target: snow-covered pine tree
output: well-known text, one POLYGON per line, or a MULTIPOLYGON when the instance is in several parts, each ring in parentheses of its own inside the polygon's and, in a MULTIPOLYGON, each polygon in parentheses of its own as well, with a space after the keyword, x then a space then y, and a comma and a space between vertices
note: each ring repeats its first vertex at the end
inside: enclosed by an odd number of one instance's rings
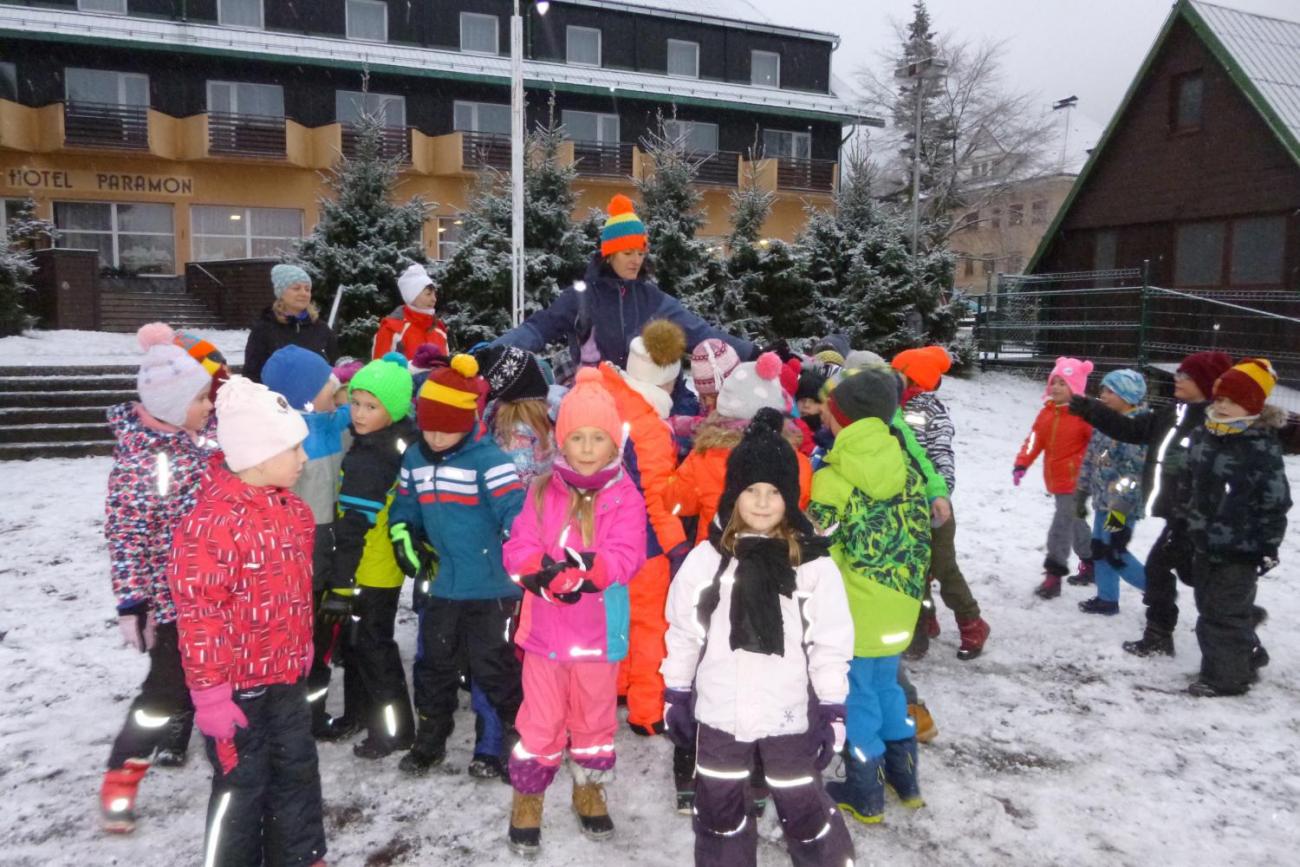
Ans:
MULTIPOLYGON (((575 222, 572 215, 578 201, 572 185, 578 171, 573 164, 561 161, 560 149, 566 139, 563 127, 557 123, 553 95, 548 120, 528 135, 524 174, 525 316, 549 305, 560 291, 584 274, 589 258, 597 248, 602 219, 594 212, 575 222)), ((511 246, 511 195, 508 175, 488 169, 480 176, 463 219, 460 243, 448 261, 439 264, 436 272, 444 287, 448 326, 456 345, 465 348, 500 335, 510 328, 511 246)))
POLYGON ((0 336, 16 335, 32 325, 32 318, 26 311, 24 302, 31 289, 30 280, 36 269, 31 252, 50 243, 55 233, 53 223, 35 217, 35 202, 30 197, 20 204, 16 213, 6 226, 4 247, 0 247, 0 336))
POLYGON ((774 304, 764 293, 770 289, 766 284, 766 248, 771 244, 761 238, 762 228, 770 213, 774 194, 761 188, 752 162, 739 188, 730 195, 732 230, 728 239, 728 252, 722 280, 714 289, 709 307, 710 315, 716 321, 725 323, 728 330, 752 339, 756 338, 771 339, 770 310, 774 304))
POLYGON ((327 194, 320 199, 321 218, 310 235, 298 243, 290 260, 302 265, 312 277, 314 300, 325 316, 333 303, 336 289, 343 292, 335 328, 344 353, 367 356, 380 318, 402 303, 397 288, 397 277, 410 263, 427 261, 419 234, 431 205, 417 195, 402 204, 394 201, 403 160, 382 155, 384 125, 381 119, 365 112, 357 126, 355 154, 351 157, 343 156, 326 177, 327 194))
POLYGON ((647 228, 648 240, 656 281, 661 289, 679 298, 688 309, 712 319, 713 290, 721 279, 721 263, 710 254, 707 244, 695 236, 706 220, 700 208, 701 196, 694 184, 699 162, 688 152, 684 136, 670 136, 665 128, 665 119, 660 115, 657 129, 644 136, 643 145, 651 169, 635 182, 643 202, 639 214, 647 228))
MULTIPOLYGON (((900 153, 908 170, 905 188, 902 192, 902 199, 910 204, 912 195, 911 178, 912 155, 917 146, 915 133, 918 90, 920 99, 921 133, 919 146, 921 168, 920 187, 922 201, 929 197, 940 181, 939 176, 952 162, 954 119, 942 110, 940 97, 944 84, 940 77, 915 80, 902 79, 892 109, 894 124, 905 132, 900 153)), ((900 66, 938 58, 940 51, 933 26, 924 0, 914 0, 914 17, 907 27, 899 58, 900 66)))

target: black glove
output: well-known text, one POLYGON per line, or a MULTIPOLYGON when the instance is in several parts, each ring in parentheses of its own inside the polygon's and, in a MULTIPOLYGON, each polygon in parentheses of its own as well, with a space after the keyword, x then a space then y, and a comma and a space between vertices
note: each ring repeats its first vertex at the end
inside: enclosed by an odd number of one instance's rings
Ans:
POLYGON ((436 576, 439 559, 434 548, 413 532, 405 522, 390 526, 389 531, 390 541, 392 545, 395 559, 399 568, 406 577, 415 578, 423 571, 429 569, 436 576))
POLYGON ((1124 513, 1112 510, 1108 512, 1103 529, 1110 534, 1109 544, 1110 554, 1107 559, 1113 566, 1120 567, 1123 563, 1122 557, 1132 540, 1133 530, 1124 513))
POLYGON ((1086 521, 1089 515, 1088 502, 1089 495, 1087 491, 1081 489, 1076 491, 1075 498, 1075 507, 1077 517, 1086 521))
POLYGON ((542 566, 538 571, 521 575, 519 581, 523 588, 537 595, 547 599, 553 598, 547 591, 550 584, 560 572, 569 567, 568 563, 555 561, 548 555, 543 555, 542 566))
POLYGON ((332 589, 325 590, 321 597, 316 615, 320 622, 332 625, 343 625, 349 623, 352 613, 352 589, 348 588, 345 595, 332 589))
POLYGON ((1089 405, 1089 398, 1084 395, 1072 395, 1069 401, 1068 406, 1069 411, 1072 415, 1079 416, 1086 416, 1089 405))

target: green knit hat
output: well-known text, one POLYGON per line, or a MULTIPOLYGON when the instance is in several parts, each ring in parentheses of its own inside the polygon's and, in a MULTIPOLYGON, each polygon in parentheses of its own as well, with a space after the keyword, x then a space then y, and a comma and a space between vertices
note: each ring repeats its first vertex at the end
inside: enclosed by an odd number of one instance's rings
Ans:
POLYGON ((386 409, 393 422, 397 422, 409 415, 414 389, 413 380, 407 366, 407 359, 401 353, 391 352, 381 358, 368 363, 355 374, 349 383, 349 394, 358 391, 364 391, 374 395, 386 409))

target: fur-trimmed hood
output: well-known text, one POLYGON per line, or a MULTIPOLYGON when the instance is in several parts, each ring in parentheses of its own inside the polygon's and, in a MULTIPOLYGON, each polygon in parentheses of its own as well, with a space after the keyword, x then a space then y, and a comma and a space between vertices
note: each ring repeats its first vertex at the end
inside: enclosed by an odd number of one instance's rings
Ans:
MULTIPOLYGON (((741 441, 743 434, 750 421, 729 418, 714 411, 696 429, 693 451, 703 452, 718 448, 732 449, 741 441)), ((804 440, 804 435, 791 419, 786 418, 782 436, 798 451, 804 440)))

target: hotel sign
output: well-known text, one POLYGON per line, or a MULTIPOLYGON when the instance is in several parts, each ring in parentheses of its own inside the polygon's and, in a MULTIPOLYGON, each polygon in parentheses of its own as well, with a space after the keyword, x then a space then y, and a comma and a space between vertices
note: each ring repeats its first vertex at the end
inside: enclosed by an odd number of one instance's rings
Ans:
POLYGON ((72 193, 111 193, 122 192, 169 196, 187 196, 193 194, 193 178, 184 176, 78 170, 40 169, 20 167, 5 170, 2 174, 4 185, 12 189, 52 192, 66 191, 72 193))

